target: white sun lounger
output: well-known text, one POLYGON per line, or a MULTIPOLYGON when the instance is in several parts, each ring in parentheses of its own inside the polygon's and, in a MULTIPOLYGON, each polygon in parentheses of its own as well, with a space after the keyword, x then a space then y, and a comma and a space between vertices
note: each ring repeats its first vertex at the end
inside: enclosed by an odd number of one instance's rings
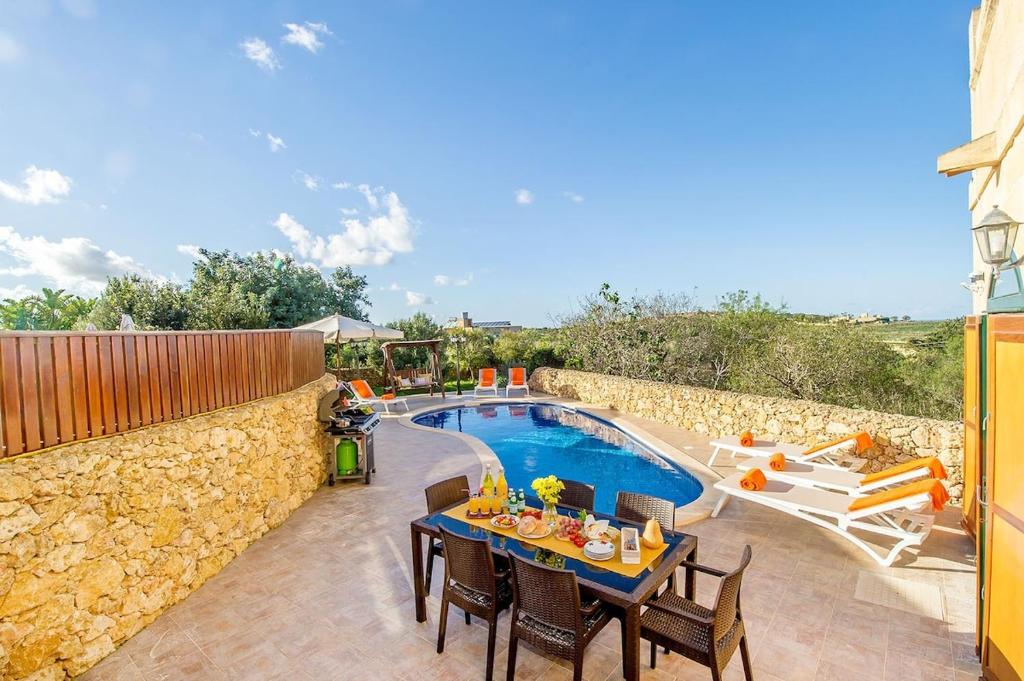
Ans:
POLYGON ((494 396, 498 397, 497 373, 495 368, 481 368, 478 373, 478 380, 474 392, 474 396, 478 396, 483 392, 493 392, 494 396))
POLYGON ((810 462, 787 461, 783 471, 775 471, 770 468, 768 456, 752 456, 736 463, 737 470, 745 471, 755 468, 760 468, 768 479, 778 480, 800 486, 832 490, 855 496, 865 496, 885 488, 914 481, 929 475, 930 471, 926 466, 863 484, 864 474, 810 462))
POLYGON ((519 367, 511 367, 509 370, 508 381, 506 389, 506 397, 508 397, 511 390, 525 390, 527 396, 530 396, 530 389, 527 380, 525 368, 519 367))
POLYGON ((905 548, 920 545, 929 534, 935 516, 916 512, 930 507, 931 500, 929 494, 923 493, 853 511, 848 510, 852 500, 849 495, 769 479, 763 489, 755 492, 742 489, 739 482, 744 473, 736 473, 714 484, 715 488, 723 493, 711 516, 716 518, 729 498, 736 497, 780 511, 807 521, 836 533, 870 555, 880 565, 888 568, 905 548), (884 555, 851 532, 860 530, 896 539, 897 543, 884 555))
POLYGON ((376 405, 383 406, 386 413, 390 414, 390 405, 402 404, 408 412, 409 408, 406 398, 397 397, 389 400, 382 399, 375 395, 367 382, 361 379, 357 379, 347 384, 349 392, 353 395, 352 406, 368 405, 372 407, 376 405))
POLYGON ((709 467, 713 465, 720 451, 725 450, 735 459, 736 455, 767 457, 777 452, 781 452, 787 460, 804 463, 812 461, 820 465, 827 465, 837 469, 848 470, 856 470, 866 463, 864 459, 840 452, 854 446, 855 442, 852 438, 807 454, 808 447, 766 440, 756 440, 750 448, 741 445, 739 436, 730 435, 712 440, 709 444, 715 448, 708 462, 709 467))

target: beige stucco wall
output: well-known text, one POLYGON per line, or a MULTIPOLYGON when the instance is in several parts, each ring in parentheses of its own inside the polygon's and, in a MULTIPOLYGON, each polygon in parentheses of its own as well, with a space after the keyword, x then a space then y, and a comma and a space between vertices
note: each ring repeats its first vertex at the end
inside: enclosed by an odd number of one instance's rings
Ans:
POLYGON ((316 402, 334 383, 327 376, 295 391, 212 413, 102 439, 87 441, 0 463, 0 679, 60 679, 83 672, 158 616, 161 611, 190 594, 260 536, 281 522, 316 490, 324 478, 324 439, 316 419, 316 402))
POLYGON ((947 484, 954 499, 958 501, 962 490, 962 453, 963 429, 960 423, 848 408, 819 403, 722 391, 562 369, 539 368, 529 377, 531 389, 563 397, 601 405, 706 435, 710 438, 751 430, 755 434, 793 443, 811 445, 846 434, 863 430, 871 434, 877 446, 862 455, 868 459, 864 471, 872 471, 917 457, 938 456, 949 472, 947 484))
MULTIPOLYGON (((995 131, 997 153, 1006 155, 996 168, 985 167, 972 172, 969 194, 972 226, 976 224, 996 205, 1020 222, 1024 222, 1024 140, 1020 140, 1020 126, 1024 118, 1024 3, 1019 0, 985 0, 972 14, 969 30, 971 67, 970 78, 971 133, 973 140, 995 131)), ((974 313, 985 311, 991 269, 984 265, 970 235, 965 228, 965 238, 972 240, 974 271, 986 273, 985 286, 973 292, 974 313)), ((1017 254, 1024 254, 1024 232, 1017 239, 1017 254)))

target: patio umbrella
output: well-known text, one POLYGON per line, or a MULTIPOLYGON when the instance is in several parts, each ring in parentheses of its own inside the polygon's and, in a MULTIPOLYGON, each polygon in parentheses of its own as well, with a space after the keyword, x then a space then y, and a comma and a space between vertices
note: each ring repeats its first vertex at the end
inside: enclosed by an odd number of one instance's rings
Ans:
POLYGON ((379 339, 403 339, 405 335, 402 331, 385 327, 335 314, 313 322, 296 327, 301 330, 316 330, 324 333, 324 343, 335 342, 340 368, 340 345, 342 341, 355 341, 379 339))

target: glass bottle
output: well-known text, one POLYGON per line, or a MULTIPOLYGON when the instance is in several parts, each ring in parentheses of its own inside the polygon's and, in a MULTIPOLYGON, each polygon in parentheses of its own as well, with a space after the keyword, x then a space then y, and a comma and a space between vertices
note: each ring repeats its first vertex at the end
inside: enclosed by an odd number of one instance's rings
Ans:
POLYGON ((524 491, 521 487, 518 491, 518 512, 521 514, 525 512, 526 508, 526 501, 524 491))
POLYGON ((503 499, 507 499, 508 495, 508 486, 503 467, 499 467, 498 477, 496 485, 496 494, 503 499))
POLYGON ((494 482, 491 471, 491 465, 487 464, 482 484, 483 493, 485 497, 490 497, 494 495, 494 482))

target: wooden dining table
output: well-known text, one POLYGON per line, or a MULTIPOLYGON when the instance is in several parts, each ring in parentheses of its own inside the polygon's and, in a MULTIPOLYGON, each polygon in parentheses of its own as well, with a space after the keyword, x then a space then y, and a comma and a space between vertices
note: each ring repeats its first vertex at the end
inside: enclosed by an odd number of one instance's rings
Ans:
MULTIPOLYGON (((684 561, 695 562, 697 557, 697 537, 683 533, 663 531, 667 546, 663 553, 636 577, 630 577, 569 556, 561 556, 556 560, 561 568, 575 571, 582 593, 605 603, 613 614, 622 619, 623 671, 626 681, 637 681, 640 677, 640 624, 641 606, 657 593, 684 561)), ((497 556, 506 557, 510 554, 533 560, 538 558, 538 548, 525 539, 520 539, 485 530, 445 513, 465 502, 460 502, 410 522, 416 621, 426 622, 426 592, 424 580, 424 536, 430 542, 440 538, 440 528, 469 537, 490 539, 492 552, 497 556)), ((684 577, 684 596, 693 599, 696 572, 686 566, 684 577)), ((608 519, 613 527, 633 526, 642 529, 640 525, 611 515, 595 513, 597 519, 608 519)), ((561 515, 575 515, 578 509, 566 506, 558 506, 561 515)), ((539 499, 527 498, 533 508, 539 508, 539 499)))

